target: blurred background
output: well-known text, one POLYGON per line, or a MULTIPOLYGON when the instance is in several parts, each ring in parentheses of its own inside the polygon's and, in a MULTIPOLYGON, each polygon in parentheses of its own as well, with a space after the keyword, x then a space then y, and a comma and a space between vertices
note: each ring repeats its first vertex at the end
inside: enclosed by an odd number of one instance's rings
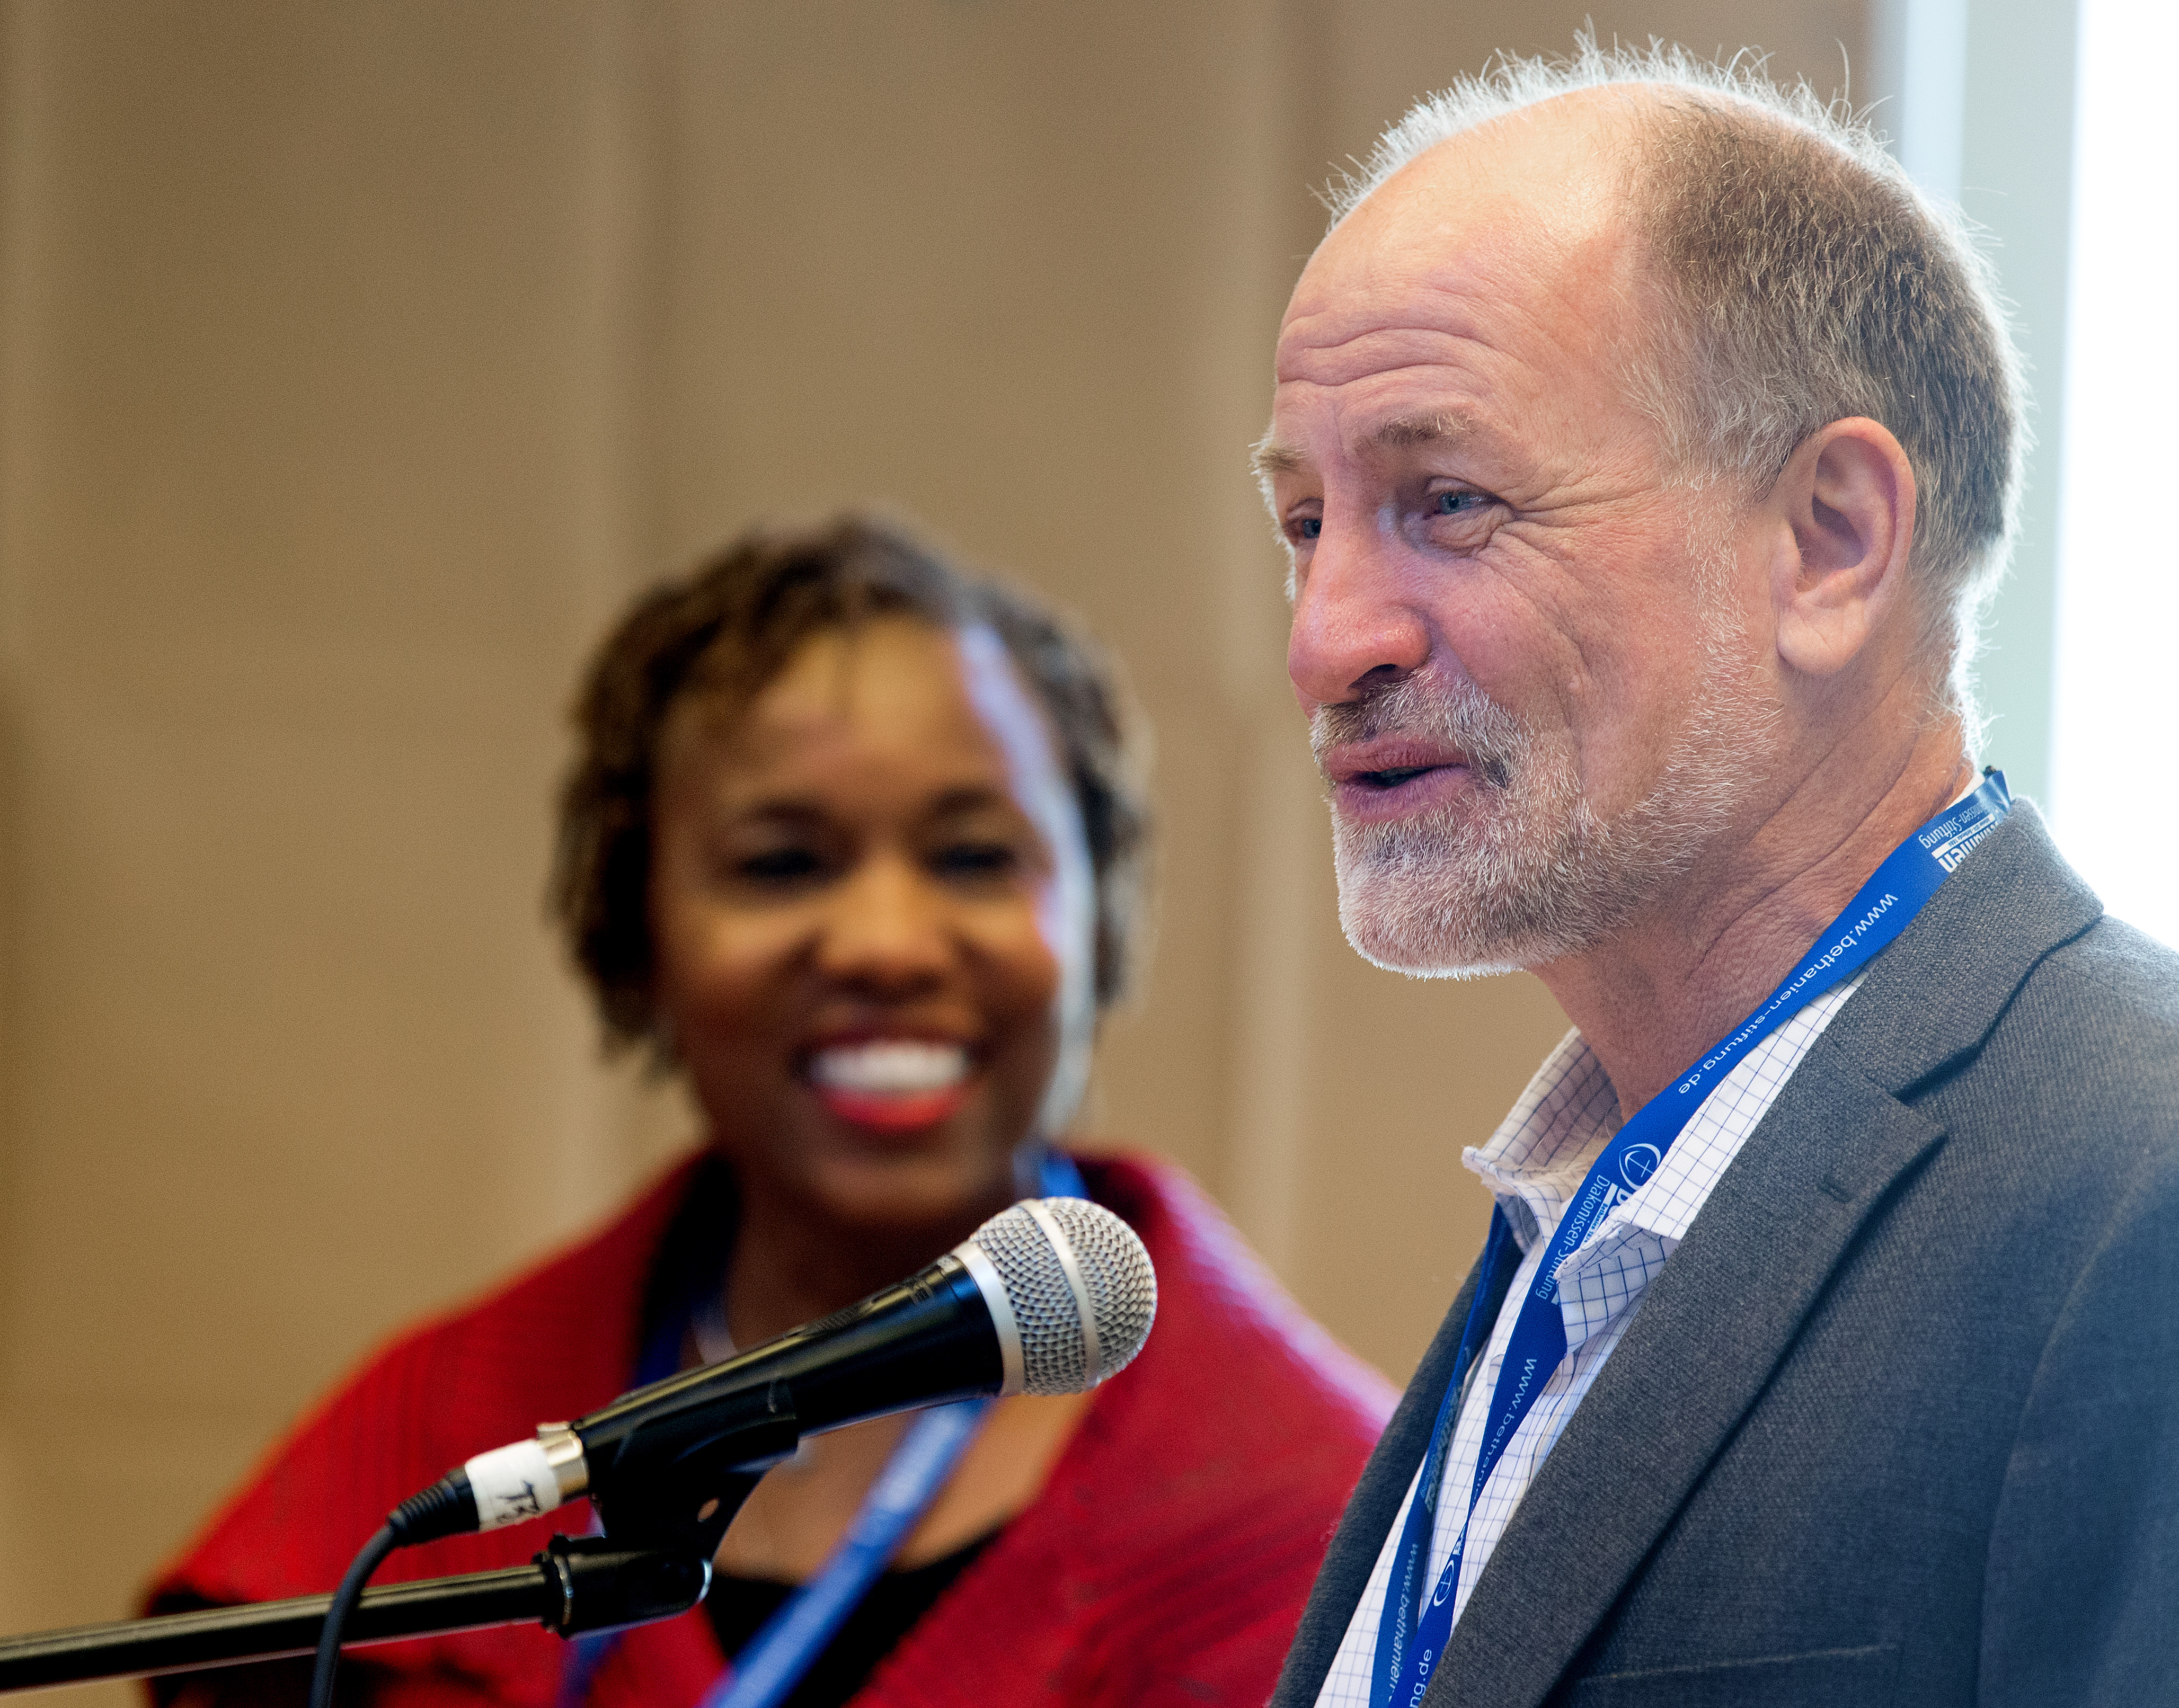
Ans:
POLYGON ((1403 1380, 1473 1256, 1488 1205, 1457 1156, 1493 1128, 1564 1022, 1532 979, 1419 984, 1366 968, 1337 935, 1323 812, 1282 671, 1282 567, 1243 463, 1265 418, 1276 315, 1323 218, 1311 193, 1418 96, 1505 49, 1564 51, 1576 31, 1769 54, 1771 74, 1875 109, 1913 170, 1993 230, 2044 399, 2028 529, 1985 667, 1997 761, 2049 799, 2056 727, 2098 752, 2096 707, 2054 720, 2054 683, 2114 679, 2091 607, 2061 668, 2059 552, 2077 28, 2072 0, 0 0, 0 1630, 110 1617, 305 1401, 396 1326, 460 1298, 594 1221, 695 1136, 679 1099, 600 1060, 592 1021, 541 911, 564 709, 585 651, 630 593, 749 523, 878 500, 1071 605, 1124 657, 1158 732, 1162 862, 1158 954, 1145 989, 1109 1029, 1089 1130, 1177 1157, 1220 1198, 1305 1305, 1389 1376, 1403 1380))

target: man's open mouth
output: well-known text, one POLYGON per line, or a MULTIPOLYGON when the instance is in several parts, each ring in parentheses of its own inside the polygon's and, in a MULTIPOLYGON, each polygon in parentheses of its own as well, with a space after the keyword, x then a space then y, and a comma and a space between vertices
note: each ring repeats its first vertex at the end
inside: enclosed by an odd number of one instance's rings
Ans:
POLYGON ((1391 789, 1430 772, 1446 768, 1434 764, 1391 768, 1354 773, 1350 780, 1379 790, 1391 789))

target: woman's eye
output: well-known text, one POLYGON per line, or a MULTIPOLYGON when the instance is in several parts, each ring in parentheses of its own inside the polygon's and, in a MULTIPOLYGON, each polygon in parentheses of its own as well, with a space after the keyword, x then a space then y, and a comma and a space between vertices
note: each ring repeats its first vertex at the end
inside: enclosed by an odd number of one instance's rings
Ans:
POLYGON ((1296 538, 1301 541, 1314 542, 1320 537, 1323 524, 1321 517, 1309 517, 1298 519, 1293 525, 1296 538))
POLYGON ((944 846, 932 855, 932 867, 940 875, 949 878, 974 879, 1007 875, 1016 868, 1019 860, 1015 848, 1001 841, 962 841, 944 846))
POLYGON ((760 884, 788 884, 816 876, 821 866, 815 851, 804 847, 784 846, 746 857, 734 864, 734 874, 744 880, 760 884))

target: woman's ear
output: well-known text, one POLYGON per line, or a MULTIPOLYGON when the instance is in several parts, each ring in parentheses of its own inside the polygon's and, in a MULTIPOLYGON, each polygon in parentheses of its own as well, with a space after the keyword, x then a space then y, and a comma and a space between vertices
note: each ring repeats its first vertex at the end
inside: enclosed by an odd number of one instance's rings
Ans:
POLYGON ((1770 495, 1769 506, 1785 524, 1771 571, 1778 655, 1790 669, 1814 677, 1835 675, 1860 654, 1871 635, 1904 598, 1904 576, 1914 528, 1917 493, 1914 477, 1903 449, 1891 431, 1871 419, 1854 417, 1830 423, 1798 446, 1770 495))

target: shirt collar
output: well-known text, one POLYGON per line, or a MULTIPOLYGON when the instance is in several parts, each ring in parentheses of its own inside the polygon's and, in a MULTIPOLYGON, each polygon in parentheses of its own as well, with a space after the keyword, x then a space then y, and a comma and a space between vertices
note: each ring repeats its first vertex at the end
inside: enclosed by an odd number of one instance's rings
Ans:
MULTIPOLYGON (((1548 1238, 1594 1161, 1622 1125, 1616 1096, 1600 1061, 1578 1030, 1570 1030, 1555 1048, 1486 1145, 1464 1149, 1462 1160, 1492 1191, 1524 1256, 1548 1238)), ((1607 1256, 1636 1229, 1657 1236, 1665 1254, 1676 1247, 1724 1169, 1776 1094, 1776 1086, 1754 1099, 1734 1099, 1724 1112, 1715 1107, 1718 1090, 1746 1080, 1759 1063, 1787 1051, 1787 1070, 1861 983, 1863 973, 1818 998, 1743 1059, 1698 1110, 1682 1138, 1701 1140, 1705 1127, 1732 1128, 1728 1143, 1676 1141, 1649 1180, 1612 1207, 1557 1271, 1561 1284, 1607 1256)))
MULTIPOLYGON (((1622 1125, 1616 1094, 1598 1058, 1578 1030, 1570 1030, 1545 1059, 1516 1104, 1484 1147, 1465 1148, 1462 1160, 1493 1193, 1524 1256, 1551 1234, 1594 1163, 1622 1125)), ((1616 1246, 1624 1229, 1640 1229, 1660 1236, 1668 1251, 1686 1234, 1688 1224, 1721 1169, 1715 1156, 1693 1145, 1674 1144, 1654 1174, 1638 1190, 1620 1200, 1560 1267, 1561 1280, 1616 1246)), ((1858 984, 1858 979, 1818 1000, 1825 1020, 1858 984)))
POLYGON ((1506 1213, 1513 1235, 1525 1255, 1553 1229, 1594 1161, 1621 1125, 1616 1095, 1600 1061, 1578 1030, 1570 1030, 1547 1058, 1486 1144, 1463 1150, 1463 1163, 1480 1177, 1506 1213))
MULTIPOLYGON (((1485 1145, 1465 1150, 1463 1160, 1491 1190, 1524 1256, 1547 1240, 1594 1162, 1622 1125, 1616 1095, 1597 1057, 1578 1031, 1570 1031, 1545 1060, 1516 1105, 1485 1145)), ((1559 1267, 1556 1278, 1568 1351, 1578 1348, 1627 1307, 1643 1289, 1627 1285, 1629 1274, 1638 1270, 1642 1279, 1676 1247, 1682 1228, 1666 1225, 1686 1159, 1675 1146, 1651 1180, 1620 1202, 1559 1267), (1607 1267, 1617 1274, 1617 1286, 1611 1285, 1607 1267)))

